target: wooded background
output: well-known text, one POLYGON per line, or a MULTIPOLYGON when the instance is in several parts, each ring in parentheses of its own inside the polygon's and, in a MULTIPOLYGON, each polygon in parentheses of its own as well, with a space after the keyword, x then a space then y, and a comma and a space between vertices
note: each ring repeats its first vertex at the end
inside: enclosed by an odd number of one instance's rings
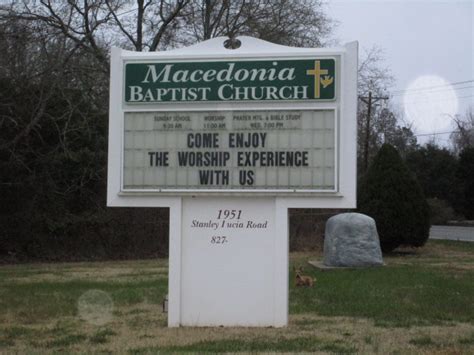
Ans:
MULTIPOLYGON (((0 12, 0 259, 9 262, 32 260, 78 260, 136 258, 163 256, 168 252, 168 213, 167 209, 127 208, 106 208, 106 176, 109 69, 109 50, 113 46, 139 51, 162 51, 189 45, 214 37, 246 35, 289 46, 317 47, 338 44, 331 34, 336 23, 327 15, 321 0, 221 0, 185 0, 167 1, 153 0, 119 1, 106 0, 30 1, 1 2, 0 12)), ((417 176, 426 195, 443 221, 454 218, 473 218, 473 156, 472 152, 474 119, 472 111, 455 118, 459 128, 452 136, 453 150, 431 145, 420 147, 410 127, 403 119, 403 114, 390 103, 389 91, 395 81, 384 64, 382 49, 375 47, 361 50, 359 74, 358 144, 358 165, 361 176, 366 170, 365 161, 370 161, 384 142, 395 146, 417 176), (388 98, 372 108, 371 119, 367 121, 367 105, 363 99, 370 94, 388 98)), ((335 211, 291 210, 291 231, 290 244, 292 249, 318 248, 324 222, 335 211)))

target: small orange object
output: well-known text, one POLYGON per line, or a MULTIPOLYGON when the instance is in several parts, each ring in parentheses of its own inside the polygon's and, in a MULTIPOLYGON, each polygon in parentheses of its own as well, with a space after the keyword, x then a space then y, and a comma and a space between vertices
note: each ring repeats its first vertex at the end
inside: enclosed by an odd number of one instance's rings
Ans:
POLYGON ((295 285, 298 287, 303 286, 312 287, 316 279, 309 276, 303 275, 303 269, 301 266, 297 271, 295 268, 295 285))

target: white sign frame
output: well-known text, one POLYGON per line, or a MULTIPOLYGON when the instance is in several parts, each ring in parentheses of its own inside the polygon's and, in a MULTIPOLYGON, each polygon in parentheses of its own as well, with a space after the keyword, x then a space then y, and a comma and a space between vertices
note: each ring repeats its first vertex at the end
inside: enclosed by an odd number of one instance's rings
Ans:
POLYGON ((186 48, 163 52, 134 52, 112 47, 110 92, 108 178, 107 206, 140 206, 143 195, 151 196, 157 207, 166 205, 168 198, 174 196, 212 195, 245 196, 279 196, 293 198, 303 197, 306 204, 313 204, 316 209, 321 198, 333 200, 327 208, 348 208, 355 207, 356 191, 356 148, 357 68, 357 42, 353 42, 339 48, 324 49, 296 48, 277 45, 250 37, 238 37, 242 44, 240 48, 233 50, 224 48, 225 37, 220 37, 186 48), (161 191, 157 190, 126 191, 122 188, 123 140, 124 112, 150 112, 242 110, 299 110, 335 110, 337 131, 335 172, 336 191, 328 191, 301 189, 286 190, 238 189, 231 190, 213 189, 186 190, 181 189, 161 191), (340 58, 339 71, 338 75, 340 80, 336 90, 336 101, 274 102, 212 102, 148 103, 143 105, 127 104, 123 99, 125 63, 132 62, 200 60, 214 60, 218 59, 223 61, 245 59, 301 59, 314 57, 327 58, 340 58), (312 202, 308 201, 310 195, 312 202))
POLYGON ((214 197, 243 198, 250 203, 261 197, 274 198, 275 228, 275 243, 273 258, 281 261, 274 264, 274 274, 270 277, 282 279, 274 284, 274 319, 271 325, 278 327, 287 325, 288 317, 288 208, 352 208, 356 207, 357 90, 358 42, 351 42, 342 47, 325 49, 297 48, 277 45, 250 37, 240 36, 241 47, 233 50, 224 48, 225 37, 216 38, 185 48, 163 52, 135 52, 112 48, 111 57, 108 164, 107 207, 164 207, 170 209, 169 278, 169 287, 168 326, 181 326, 181 303, 182 207, 184 199, 214 197), (125 112, 180 111, 259 110, 329 110, 336 110, 336 173, 337 191, 298 191, 252 190, 224 191, 220 190, 170 191, 165 192, 149 191, 123 191, 122 186, 122 166, 124 119, 125 112), (280 59, 302 58, 339 58, 339 78, 335 101, 276 102, 210 102, 150 103, 145 105, 127 104, 123 98, 124 82, 124 63, 132 62, 199 60, 280 59))

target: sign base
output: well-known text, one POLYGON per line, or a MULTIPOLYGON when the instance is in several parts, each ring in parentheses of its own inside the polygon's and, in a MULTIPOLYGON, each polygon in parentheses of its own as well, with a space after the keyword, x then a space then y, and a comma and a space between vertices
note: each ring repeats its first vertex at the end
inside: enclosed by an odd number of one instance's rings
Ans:
POLYGON ((287 325, 288 307, 288 208, 278 207, 277 198, 255 198, 182 198, 181 203, 175 208, 180 209, 181 220, 170 222, 170 252, 169 326, 251 326, 262 327, 273 326, 278 327, 287 325), (173 233, 172 228, 179 228, 181 233, 173 233))

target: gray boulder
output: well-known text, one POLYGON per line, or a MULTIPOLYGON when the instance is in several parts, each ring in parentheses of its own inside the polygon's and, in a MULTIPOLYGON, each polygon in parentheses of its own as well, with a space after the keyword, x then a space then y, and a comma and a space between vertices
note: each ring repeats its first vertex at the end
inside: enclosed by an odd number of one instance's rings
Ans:
POLYGON ((343 213, 332 217, 326 222, 324 245, 324 265, 336 267, 352 267, 375 266, 383 265, 382 252, 381 253, 380 243, 374 219, 366 215, 358 213, 343 213))

